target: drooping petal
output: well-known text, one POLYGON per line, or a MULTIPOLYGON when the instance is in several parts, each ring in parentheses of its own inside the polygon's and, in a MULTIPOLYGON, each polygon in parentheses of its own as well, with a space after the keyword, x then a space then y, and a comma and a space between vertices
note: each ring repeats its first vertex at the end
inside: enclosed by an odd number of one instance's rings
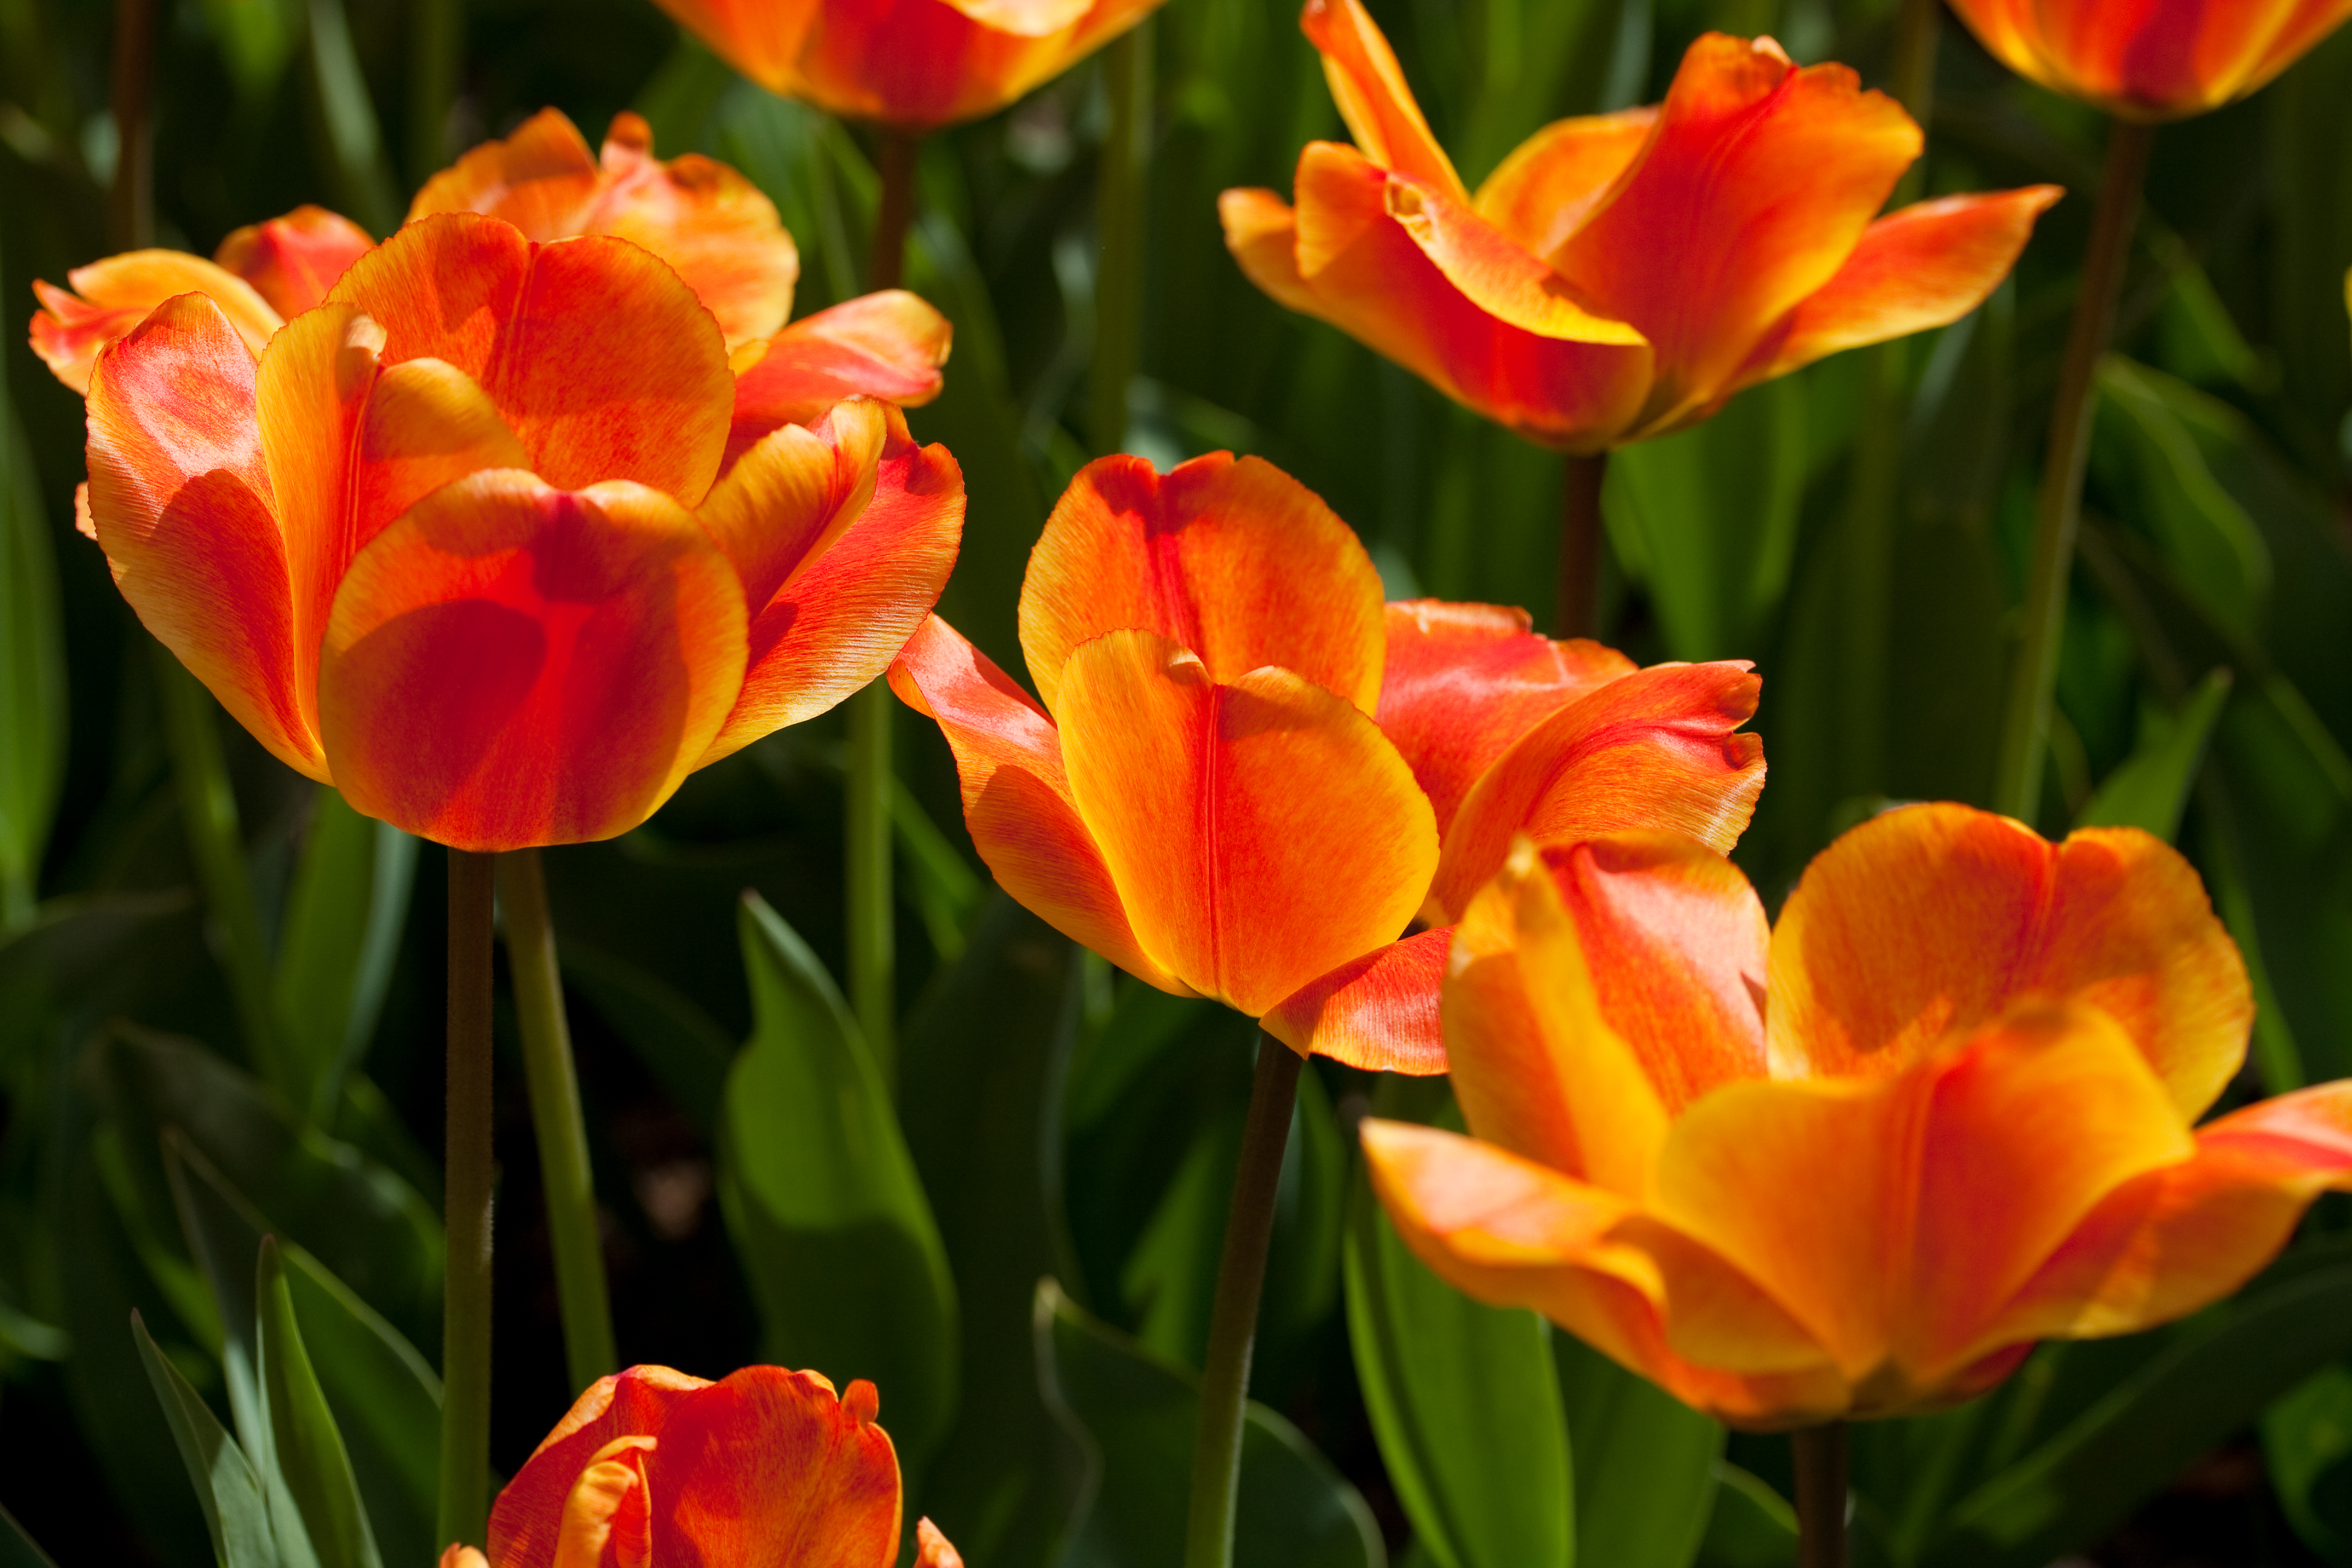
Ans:
POLYGON ((163 302, 101 356, 92 373, 88 405, 88 515, 122 595, 145 625, 268 750, 298 771, 324 781, 329 770, 296 677, 293 592, 285 542, 271 510, 270 476, 258 437, 253 358, 244 340, 211 297, 191 292, 163 302))
POLYGON ((1548 125, 1514 149, 1483 183, 1473 202, 1479 215, 1536 257, 1549 257, 1568 239, 1644 147, 1654 128, 1660 110, 1653 105, 1559 121, 1548 125))
POLYGON ((1424 599, 1387 605, 1385 667, 1376 718, 1407 760, 1435 810, 1441 834, 1449 828, 1459 805, 1480 774, 1545 716, 1607 683, 1633 673, 1636 667, 1621 654, 1589 640, 1555 641, 1534 633, 1525 610, 1424 599))
POLYGON ((1694 42, 1681 65, 1647 150, 1550 260, 1595 309, 1641 330, 1655 352, 1657 384, 1643 413, 1644 427, 1663 427, 1718 400, 1759 342, 1841 268, 1906 167, 1919 154, 1922 133, 1898 105, 1877 91, 1862 92, 1853 71, 1837 64, 1797 69, 1774 44, 1709 34, 1694 42))
POLYGON ((871 1386, 853 1384, 850 1397, 836 1399, 832 1384, 814 1373, 753 1365, 680 1401, 663 1427, 651 1464, 654 1561, 664 1568, 877 1568, 896 1561, 900 1525, 900 1477, 891 1441, 875 1420, 871 1386))
POLYGON ((950 324, 934 307, 908 291, 889 289, 851 300, 794 322, 763 344, 750 343, 734 354, 735 404, 725 459, 730 463, 770 432, 786 424, 809 424, 846 395, 866 395, 911 408, 929 403, 940 391, 952 336, 950 324))
POLYGON ((1600 687, 1538 722, 1476 780, 1446 831, 1444 856, 1430 894, 1428 912, 1442 917, 1458 911, 1504 862, 1515 836, 1524 834, 1540 842, 1565 841, 1628 830, 1677 833, 1727 854, 1745 828, 1765 779, 1761 740, 1737 729, 1754 713, 1761 683, 1745 661, 1652 667, 1600 687))
POLYGON ((1214 453, 1185 462, 1163 477, 1144 458, 1118 455, 1090 463, 1070 482, 1031 553, 1020 600, 1020 635, 1026 660, 1046 707, 1058 714, 1064 668, 1078 646, 1110 631, 1133 628, 1150 632, 1198 655, 1213 682, 1230 685, 1261 666, 1279 666, 1369 713, 1377 703, 1385 633, 1379 576, 1360 542, 1316 494, 1263 459, 1214 453))
POLYGON ((1454 931, 1445 928, 1420 932, 1337 967, 1286 997, 1261 1020, 1265 1030, 1302 1055, 1318 1054, 1364 1070, 1432 1076, 1449 1070, 1438 1004, 1454 931))
POLYGON ((968 830, 1000 887, 1056 929, 1150 984, 1182 996, 1196 993, 1144 951, 1136 935, 1100 851, 1070 794, 1058 732, 1042 710, 978 650, 935 615, 928 617, 889 668, 892 688, 911 708, 939 722, 956 759, 968 830))
POLYGON ((564 1510, 576 1479, 597 1455, 619 1438, 657 1436, 681 1401, 710 1384, 662 1366, 640 1365, 599 1380, 586 1390, 494 1500, 488 1523, 489 1558, 498 1568, 552 1563, 557 1549, 564 1510))
POLYGON ((2077 998, 2113 1015, 2145 1054, 2186 1118, 2207 1108, 2242 1062, 2253 1009, 2243 964, 2186 859, 2152 837, 2131 829, 2083 829, 2054 847, 2016 821, 1957 805, 1923 805, 1884 814, 1843 837, 1817 858, 1784 906, 1773 938, 1769 1029, 1775 1076, 1892 1072, 1937 1041, 1990 1022, 2021 997, 2077 998))
POLYGON ((255 358, 283 321, 245 279, 199 257, 166 249, 149 249, 116 255, 69 271, 70 293, 37 280, 33 288, 43 307, 30 322, 30 346, 63 384, 79 395, 88 393, 92 364, 102 349, 131 330, 163 300, 192 292, 208 295, 255 358))
POLYGON ((220 267, 247 280, 279 316, 289 320, 320 304, 351 265, 375 244, 366 232, 347 218, 317 205, 303 205, 279 217, 233 230, 217 247, 214 257, 220 267))
POLYGON ((1391 174, 1383 194, 1389 216, 1464 298, 1499 321, 1541 338, 1630 346, 1643 342, 1643 334, 1626 323, 1595 312, 1575 287, 1463 202, 1407 177, 1391 174))
POLYGON ((428 495, 355 556, 337 594, 320 660, 320 710, 337 782, 357 809, 451 847, 487 851, 609 837, 635 826, 668 797, 716 734, 742 684, 746 616, 735 573, 688 512, 659 492, 625 480, 565 492, 511 468, 478 473, 428 495))
MULTIPOLYGON (((902 416, 889 405, 858 398, 836 406, 826 424, 877 437, 856 458, 861 467, 843 499, 764 600, 752 596, 748 662, 740 697, 702 760, 706 763, 777 729, 826 710, 884 672, 929 616, 953 568, 961 539, 966 500, 961 468, 944 446, 918 447, 907 434, 902 416)), ((713 502, 759 463, 765 443, 722 481, 713 502)), ((789 426, 768 438, 774 443, 810 434, 789 426)), ((844 434, 839 449, 847 455, 858 443, 844 434)))
POLYGON ((1870 225, 1837 274, 1796 309, 1785 334, 1768 340, 1738 379, 1742 385, 1769 379, 1844 349, 1885 341, 1949 323, 1975 309, 2008 274, 2031 235, 2033 220, 2063 194, 2063 187, 2042 184, 1991 195, 1958 195, 1912 205, 1870 225))
POLYGON ((1426 181, 1456 202, 1467 203, 1467 193, 1414 100, 1392 49, 1359 0, 1307 0, 1299 26, 1322 56, 1327 82, 1358 149, 1374 163, 1426 181))
POLYGON ((1098 847, 1141 946, 1189 985, 1257 1018, 1315 977, 1396 940, 1411 917, 1435 861, 1436 833, 1428 805, 1400 756, 1368 718, 1335 695, 1284 668, 1261 668, 1218 685, 1197 657, 1150 631, 1115 630, 1079 647, 1062 667, 1057 712, 1071 797, 1098 847))

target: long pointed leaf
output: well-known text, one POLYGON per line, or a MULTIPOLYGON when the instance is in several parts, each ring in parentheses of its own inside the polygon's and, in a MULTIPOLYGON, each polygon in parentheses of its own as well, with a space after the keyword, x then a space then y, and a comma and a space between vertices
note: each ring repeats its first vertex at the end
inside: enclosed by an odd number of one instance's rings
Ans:
POLYGON ((136 1310, 131 1315, 131 1330, 142 1360, 196 1493, 220 1568, 279 1568, 262 1483, 248 1459, 198 1394, 155 1344, 136 1310))
POLYGON ((261 1380, 268 1408, 275 1462, 295 1501, 321 1568, 383 1568, 345 1446, 302 1340, 275 1237, 263 1237, 257 1268, 261 1380))

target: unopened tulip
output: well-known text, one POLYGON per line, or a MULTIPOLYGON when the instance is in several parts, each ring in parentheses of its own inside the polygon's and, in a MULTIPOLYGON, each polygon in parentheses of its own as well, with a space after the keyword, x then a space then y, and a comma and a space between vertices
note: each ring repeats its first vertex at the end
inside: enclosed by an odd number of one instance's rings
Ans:
POLYGON ((2159 121, 2203 113, 2261 89, 2352 16, 2352 0, 1951 0, 1954 10, 1994 56, 2018 73, 2053 90, 2085 100, 2127 121, 2159 121))
POLYGON ((2352 1082, 2331 1083, 2197 1122, 2241 1068, 2253 1011, 2244 966, 2184 858, 2137 829, 2085 829, 2053 846, 2013 820, 1949 805, 1887 813, 1842 837, 1813 862, 1772 929, 1741 873, 1706 846, 1678 837, 1630 834, 1517 850, 1458 925, 1443 1001, 1454 1085, 1470 1135, 1373 1120, 1362 1131, 1372 1183, 1408 1246, 1435 1271, 1479 1300, 1535 1309, 1694 1405, 1743 1428, 1768 1429, 1934 1408, 1978 1394, 2008 1375, 2038 1340, 2125 1334, 2192 1312, 2233 1290, 2274 1255, 2318 1192, 2352 1185, 2352 1082))
POLYGON ((1227 244, 1251 279, 1285 306, 1329 321, 1480 414, 1541 445, 1584 455, 1665 434, 1706 418, 1738 391, 1837 352, 1945 324, 1973 310, 2006 275, 2056 186, 1950 197, 1875 216, 1923 145, 1920 131, 1901 107, 1835 64, 1798 68, 1774 43, 1709 34, 1690 46, 1664 105, 1554 122, 1520 145, 1471 194, 1432 134, 1385 40, 1358 0, 1308 0, 1301 24, 1317 48, 1354 145, 1310 142, 1297 163, 1294 207, 1265 189, 1229 189, 1220 202, 1227 244))

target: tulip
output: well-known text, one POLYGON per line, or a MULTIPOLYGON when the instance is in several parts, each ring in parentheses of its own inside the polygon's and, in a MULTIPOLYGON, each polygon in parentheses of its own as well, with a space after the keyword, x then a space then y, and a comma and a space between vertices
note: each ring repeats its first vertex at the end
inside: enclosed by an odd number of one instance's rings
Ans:
MULTIPOLYGON (((714 1384, 658 1366, 636 1366, 592 1384, 500 1493, 489 1517, 488 1552, 453 1543, 442 1555, 442 1568, 589 1568, 611 1562, 635 1568, 890 1568, 897 1563, 901 1524, 901 1480, 893 1446, 877 1419, 879 1402, 872 1384, 856 1380, 838 1399, 833 1384, 815 1373, 754 1365, 714 1384)), ((962 1568, 961 1557, 929 1520, 919 1521, 916 1568, 962 1568)))
POLYGON ((1555 122, 1519 145, 1472 195, 1430 132, 1385 39, 1357 0, 1309 0, 1302 17, 1355 145, 1309 142, 1297 163, 1295 209, 1268 190, 1229 189, 1220 201, 1227 244, 1249 278, 1283 305, 1331 322, 1465 405, 1543 446, 1590 455, 1703 421, 1738 391, 1839 351, 1946 324, 1975 308, 2011 268, 2038 214, 2061 194, 2052 185, 1925 202, 1873 220, 1923 143, 1908 114, 1839 65, 1796 68, 1774 42, 1707 34, 1689 47, 1664 105, 1555 122))
POLYGON ((837 115, 917 132, 994 113, 1139 22, 1160 0, 659 0, 665 9, 740 73, 775 94, 804 100, 837 115))
POLYGON ((457 848, 485 851, 608 837, 640 823, 695 769, 833 705, 883 669, 935 601, 953 561, 964 503, 959 469, 942 447, 917 447, 892 405, 852 398, 810 427, 771 421, 774 408, 741 408, 721 329, 676 270, 626 238, 596 235, 538 244, 500 218, 456 212, 420 218, 352 264, 321 302, 255 347, 208 293, 169 298, 96 358, 88 390, 90 475, 84 520, 140 617, 273 753, 306 775, 336 784, 357 809, 457 848))
POLYGON ((1952 0, 1953 9, 1992 55, 2026 79, 2134 121, 2159 121, 2203 113, 2261 89, 2327 36, 2352 13, 2352 0, 2172 0, 2161 5, 2105 0, 1952 0))
POLYGON ((2352 1081, 2292 1093, 2195 1125, 2241 1068, 2253 1011, 2244 966, 2183 858, 2137 829, 2086 829, 2053 846, 2015 821, 1955 805, 1894 810, 1847 834, 1814 860, 1769 932, 1759 900, 1737 869, 1705 846, 1674 836, 1630 834, 1517 849, 1458 927, 1443 1002, 1455 1088, 1470 1135, 1371 1120, 1362 1136, 1372 1184, 1410 1248, 1442 1277, 1482 1301, 1533 1308, 1696 1407, 1743 1428, 1769 1429, 1931 1409, 1991 1388, 2042 1339, 2125 1334, 2192 1312, 2234 1289, 2275 1254, 2320 1190, 2352 1186, 2352 1081))

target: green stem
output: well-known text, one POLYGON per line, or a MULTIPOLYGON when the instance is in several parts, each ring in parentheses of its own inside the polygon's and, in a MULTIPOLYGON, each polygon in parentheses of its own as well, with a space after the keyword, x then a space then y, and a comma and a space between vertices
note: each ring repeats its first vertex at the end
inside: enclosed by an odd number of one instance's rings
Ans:
POLYGON ((2087 254, 2058 382, 2036 510, 2036 530, 2023 614, 2021 639, 2011 671, 1992 800, 1993 808, 2030 823, 2036 817, 2095 405, 2096 367, 2110 340, 2154 134, 2154 127, 2119 121, 2113 127, 2087 254))
POLYGON ((1847 1561, 1846 1520, 1847 1490, 1847 1427, 1835 1422, 1790 1433, 1799 1531, 1798 1568, 1845 1568, 1847 1561))
POLYGON ((461 54, 462 0, 412 0, 412 22, 407 163, 411 186, 420 186, 445 165, 448 158, 446 136, 461 54))
POLYGON ((1109 126, 1101 150, 1097 189, 1097 226, 1099 247, 1095 292, 1095 337, 1089 386, 1088 437, 1097 455, 1119 452, 1125 447, 1129 384, 1137 369, 1143 246, 1145 174, 1150 151, 1151 76, 1150 23, 1149 18, 1106 47, 1101 63, 1109 110, 1109 126))
POLYGON ((115 245, 126 250, 152 245, 152 93, 154 5, 152 0, 115 0, 110 87, 110 107, 118 139, 117 161, 110 195, 110 225, 115 245))
POLYGON ((213 945, 227 979, 255 1073, 299 1107, 309 1102, 293 1084, 274 998, 270 961, 244 854, 237 808, 217 730, 214 699, 197 679, 160 643, 152 644, 157 690, 187 840, 207 910, 213 945))
POLYGON ((1185 1568, 1232 1568, 1242 1439, 1255 1331, 1265 1273, 1282 1164, 1291 1124, 1302 1058, 1269 1035, 1262 1034, 1223 1248, 1200 1394, 1184 1560, 1185 1568))
POLYGON ((446 1255, 443 1327, 443 1395, 436 1537, 439 1542, 485 1545, 488 1502, 488 1435, 491 1351, 492 1144, 491 1013, 494 858, 452 848, 448 855, 447 1059, 445 1184, 446 1255))
POLYGON ((574 1394, 618 1368, 586 1134, 540 850, 530 847, 497 856, 497 879, 542 1178, 569 1373, 574 1394))
POLYGON ((1568 456, 1565 460, 1562 521, 1555 616, 1556 635, 1563 638, 1598 637, 1601 553, 1604 526, 1602 502, 1608 452, 1568 456))

